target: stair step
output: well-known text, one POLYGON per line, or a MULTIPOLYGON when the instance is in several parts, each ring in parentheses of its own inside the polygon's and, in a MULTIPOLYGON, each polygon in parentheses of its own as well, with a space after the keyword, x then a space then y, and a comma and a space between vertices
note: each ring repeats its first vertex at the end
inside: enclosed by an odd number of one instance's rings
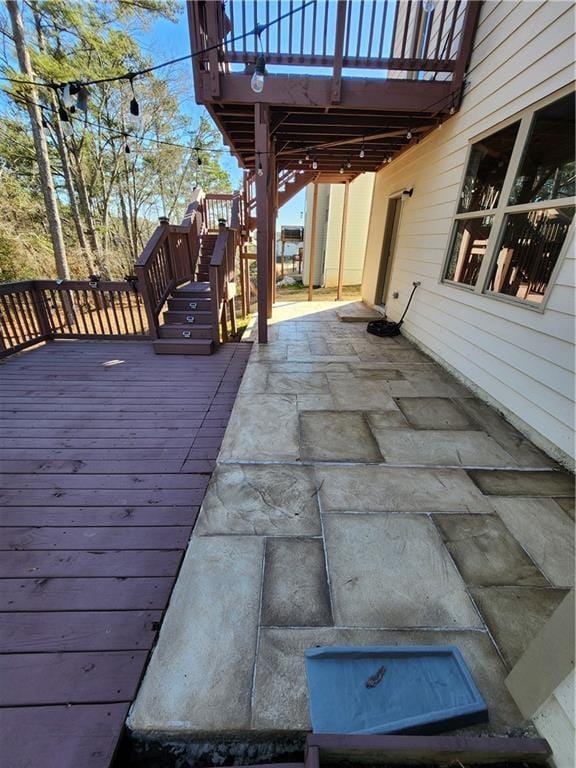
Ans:
POLYGON ((170 310, 185 311, 193 311, 191 312, 200 311, 210 311, 211 303, 210 297, 193 297, 195 298, 170 297, 168 300, 168 307, 170 310))
POLYGON ((210 283, 206 281, 199 281, 197 282, 189 283, 179 288, 172 293, 172 298, 189 298, 193 299, 199 296, 203 298, 206 298, 210 296, 210 283))
POLYGON ((212 339, 212 326, 209 324, 188 324, 166 324, 159 327, 159 338, 199 339, 212 339), (189 333, 189 337, 184 335, 189 333))
POLYGON ((158 339, 153 342, 153 347, 156 354, 191 355, 210 355, 213 351, 214 345, 212 339, 158 339))
POLYGON ((187 324, 191 325, 198 324, 209 324, 212 319, 212 314, 208 311, 187 311, 169 310, 163 313, 163 318, 164 324, 187 324), (193 323, 188 323, 187 317, 194 317, 193 323))

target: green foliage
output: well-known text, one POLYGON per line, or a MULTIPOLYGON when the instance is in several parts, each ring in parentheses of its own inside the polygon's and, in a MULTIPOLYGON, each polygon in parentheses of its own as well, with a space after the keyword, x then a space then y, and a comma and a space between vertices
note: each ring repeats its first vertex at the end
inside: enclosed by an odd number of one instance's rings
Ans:
MULTIPOLYGON (((107 269, 112 278, 121 278, 131 267, 162 214, 178 223, 197 184, 207 191, 231 191, 229 175, 219 164, 220 156, 205 151, 222 147, 220 135, 205 113, 193 118, 183 107, 189 97, 189 77, 177 68, 165 68, 136 79, 133 85, 143 118, 142 131, 135 137, 129 136, 128 106, 133 94, 129 81, 90 85, 88 114, 78 112, 72 117, 73 135, 66 140, 74 201, 65 182, 62 149, 58 144, 54 96, 49 89, 40 88, 38 97, 45 106, 46 135, 73 277, 85 278, 87 269, 72 216, 71 202, 77 202, 84 232, 94 232, 91 247, 96 263, 107 269), (201 165, 197 165, 196 146, 203 148, 201 165)), ((29 0, 23 7, 26 35, 34 70, 41 81, 56 82, 99 79, 145 68, 154 63, 141 49, 136 33, 160 18, 177 21, 179 5, 172 0, 29 0)), ((31 98, 28 87, 14 84, 10 89, 12 102, 1 100, 3 118, 0 133, 0 177, 5 214, 0 225, 0 281, 35 276, 53 276, 54 270, 50 240, 43 216, 43 200, 29 124, 29 115, 21 100, 31 98)), ((19 75, 13 54, 2 69, 9 76, 19 75)))

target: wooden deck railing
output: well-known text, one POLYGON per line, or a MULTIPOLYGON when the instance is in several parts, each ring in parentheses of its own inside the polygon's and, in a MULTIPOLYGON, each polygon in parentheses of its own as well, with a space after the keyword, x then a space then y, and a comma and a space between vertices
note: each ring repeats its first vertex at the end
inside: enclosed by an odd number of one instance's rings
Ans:
POLYGON ((142 297, 132 283, 126 282, 37 280, 0 284, 0 357, 6 356, 43 341, 60 338, 122 338, 126 339, 149 338, 142 297))
POLYGON ((158 337, 159 317, 167 297, 178 284, 194 278, 197 268, 200 245, 200 239, 204 226, 204 193, 197 188, 193 201, 189 205, 181 225, 171 225, 167 219, 162 219, 143 251, 135 266, 139 287, 143 297, 151 336, 153 339, 158 337))
POLYGON ((220 340, 220 332, 224 343, 228 338, 228 322, 230 322, 232 333, 236 333, 236 319, 234 301, 236 293, 236 258, 241 241, 241 195, 237 193, 229 199, 230 221, 228 227, 223 222, 220 226, 209 268, 209 275, 212 298, 212 312, 213 340, 216 347, 220 340))
MULTIPOLYGON (((193 67, 211 73, 229 71, 231 64, 253 64, 258 56, 259 46, 256 35, 250 34, 258 24, 267 25, 260 36, 268 65, 290 65, 294 67, 355 68, 415 73, 420 72, 454 72, 460 51, 467 0, 438 0, 430 6, 422 0, 407 0, 389 2, 369 0, 316 0, 279 23, 269 24, 286 11, 287 4, 249 0, 229 0, 224 11, 221 3, 192 3, 190 10, 193 16, 195 34, 194 49, 200 51, 210 47, 217 40, 224 40, 231 29, 231 41, 223 46, 223 52, 210 50, 194 59, 193 67)), ((304 3, 289 3, 291 12, 304 3)))

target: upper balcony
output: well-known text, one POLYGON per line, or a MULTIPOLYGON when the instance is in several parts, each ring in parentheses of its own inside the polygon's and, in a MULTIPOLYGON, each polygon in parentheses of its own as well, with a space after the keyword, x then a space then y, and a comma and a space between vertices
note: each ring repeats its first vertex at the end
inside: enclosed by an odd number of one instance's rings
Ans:
POLYGON ((480 6, 480 2, 453 0, 315 0, 299 2, 248 0, 229 0, 225 3, 189 0, 188 11, 193 62, 196 102, 206 105, 223 134, 224 139, 243 167, 255 167, 254 104, 268 105, 270 132, 279 168, 297 168, 315 162, 323 181, 343 181, 365 171, 374 171, 409 144, 437 125, 439 120, 458 109, 480 6), (262 53, 267 63, 264 90, 256 94, 251 87, 251 79, 257 59, 262 53))

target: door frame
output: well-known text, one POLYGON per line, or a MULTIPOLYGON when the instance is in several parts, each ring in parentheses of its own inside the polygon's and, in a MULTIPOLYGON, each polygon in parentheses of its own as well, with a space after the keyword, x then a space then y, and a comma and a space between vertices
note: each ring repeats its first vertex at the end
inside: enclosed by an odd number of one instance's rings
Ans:
POLYGON ((385 226, 383 236, 375 297, 375 305, 385 307, 387 297, 384 292, 388 293, 389 283, 402 212, 402 190, 401 190, 390 195, 387 203, 385 226))

